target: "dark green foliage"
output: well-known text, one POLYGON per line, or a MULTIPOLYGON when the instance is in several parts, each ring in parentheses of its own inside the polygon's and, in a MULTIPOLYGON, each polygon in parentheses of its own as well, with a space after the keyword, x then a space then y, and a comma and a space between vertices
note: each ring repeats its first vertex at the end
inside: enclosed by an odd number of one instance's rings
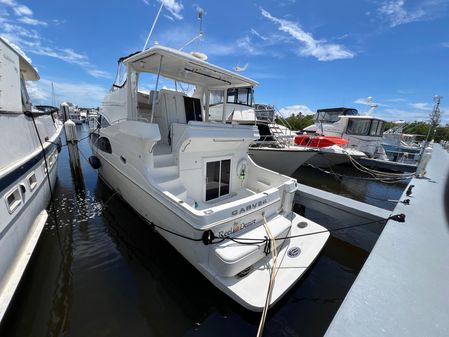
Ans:
POLYGON ((276 123, 290 127, 292 131, 297 131, 301 130, 310 125, 314 124, 315 115, 305 115, 299 114, 295 115, 293 114, 285 119, 286 123, 282 120, 278 119, 276 119, 276 123))
MULTIPOLYGON (((426 122, 420 121, 416 121, 406 125, 404 128, 404 133, 417 134, 423 135, 424 139, 429 131, 430 124, 426 122)), ((444 140, 449 140, 449 123, 444 126, 433 127, 429 136, 429 140, 433 139, 437 142, 444 140)))

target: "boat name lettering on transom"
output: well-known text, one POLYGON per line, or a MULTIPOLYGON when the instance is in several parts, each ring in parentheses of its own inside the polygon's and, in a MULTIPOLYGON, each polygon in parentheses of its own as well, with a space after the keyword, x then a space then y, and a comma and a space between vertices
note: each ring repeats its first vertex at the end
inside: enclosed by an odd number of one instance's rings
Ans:
POLYGON ((227 230, 221 231, 218 232, 218 237, 225 237, 229 235, 237 232, 252 225, 256 223, 256 219, 254 219, 245 223, 240 223, 240 224, 236 222, 232 225, 232 227, 227 230))
POLYGON ((260 201, 249 204, 245 207, 232 211, 232 215, 236 215, 241 214, 254 209, 263 205, 267 203, 267 199, 263 199, 265 200, 260 200, 260 201))

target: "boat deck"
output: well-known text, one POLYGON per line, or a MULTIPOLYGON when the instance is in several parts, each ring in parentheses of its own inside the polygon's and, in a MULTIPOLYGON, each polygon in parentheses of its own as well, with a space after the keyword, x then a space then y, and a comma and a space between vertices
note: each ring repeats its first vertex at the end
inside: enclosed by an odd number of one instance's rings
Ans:
POLYGON ((371 253, 326 333, 326 337, 346 336, 449 336, 449 323, 447 311, 449 307, 449 235, 447 201, 444 201, 445 187, 449 171, 449 154, 439 145, 435 143, 432 158, 428 164, 426 178, 411 180, 409 187, 414 185, 411 195, 402 194, 401 200, 410 199, 410 205, 399 202, 392 214, 405 213, 405 224, 389 220, 371 253))

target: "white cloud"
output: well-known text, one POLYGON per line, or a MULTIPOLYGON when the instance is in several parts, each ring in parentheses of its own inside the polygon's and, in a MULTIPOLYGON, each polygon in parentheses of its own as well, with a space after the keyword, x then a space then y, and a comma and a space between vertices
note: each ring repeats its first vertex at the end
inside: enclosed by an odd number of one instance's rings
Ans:
POLYGON ((44 89, 42 85, 39 85, 39 82, 33 81, 27 81, 26 84, 28 93, 32 101, 36 104, 47 102, 49 101, 50 97, 50 90, 52 89, 48 90, 44 89))
MULTIPOLYGON (((158 2, 163 4, 165 9, 166 9, 170 12, 171 16, 172 17, 176 18, 178 20, 182 20, 183 18, 182 14, 181 13, 184 7, 182 3, 178 2, 175 0, 158 0, 158 2)), ((146 5, 150 6, 150 1, 148 0, 143 0, 143 1, 146 5)))
POLYGON ((0 28, 0 35, 8 40, 22 50, 30 54, 35 54, 55 58, 68 63, 77 65, 83 68, 86 72, 95 77, 110 78, 109 74, 98 69, 95 65, 90 62, 89 57, 70 48, 62 48, 52 45, 52 43, 42 37, 37 28, 30 28, 20 23, 36 26, 47 26, 46 22, 41 21, 31 18, 32 12, 28 7, 20 5, 16 2, 12 0, 0 0, 0 3, 8 5, 16 13, 18 17, 11 16, 7 18, 3 18, 0 28))
POLYGON ((171 13, 173 17, 179 20, 182 20, 183 18, 182 14, 181 16, 181 12, 184 8, 182 4, 174 0, 160 0, 158 1, 163 3, 165 8, 171 13))
POLYGON ((57 97, 57 105, 65 101, 69 101, 80 106, 89 107, 96 107, 100 105, 107 92, 107 89, 101 86, 87 83, 81 83, 54 81, 47 79, 41 79, 40 81, 32 82, 27 82, 27 87, 31 98, 34 104, 49 104, 52 83, 53 83, 56 97, 57 97))
POLYGON ((13 0, 0 0, 0 3, 11 7, 17 6, 17 3, 13 0))
POLYGON ((432 110, 433 106, 429 103, 410 103, 409 105, 416 109, 424 111, 426 111, 430 112, 432 110))
POLYGON ((111 78, 111 74, 110 74, 107 72, 101 70, 95 69, 87 69, 86 71, 92 76, 98 78, 111 78))
POLYGON ((266 39, 268 38, 263 36, 253 28, 250 29, 250 30, 252 34, 258 37, 264 41, 268 40, 266 39))
POLYGON ((14 8, 14 12, 19 16, 32 16, 33 14, 32 10, 28 7, 24 5, 20 5, 15 7, 14 8))
POLYGON ((171 16, 167 14, 165 14, 164 17, 165 17, 171 21, 174 21, 174 18, 171 16))
POLYGON ((315 114, 315 112, 305 105, 292 105, 290 106, 284 107, 279 110, 282 116, 287 117, 293 114, 296 115, 300 113, 303 115, 311 115, 315 114))
POLYGON ((38 20, 36 19, 25 16, 21 17, 17 20, 19 21, 26 24, 34 26, 39 26, 39 25, 43 26, 47 26, 48 25, 47 22, 38 20))
POLYGON ((441 47, 445 48, 449 48, 449 42, 442 42, 441 45, 441 47))
POLYGON ((243 50, 247 53, 253 55, 259 55, 263 52, 261 50, 257 48, 252 45, 251 40, 249 36, 245 36, 237 40, 236 43, 237 47, 242 49, 243 50))
POLYGON ((338 44, 328 43, 324 40, 317 40, 313 38, 312 34, 306 32, 302 29, 294 22, 283 19, 280 19, 273 16, 267 11, 261 8, 261 14, 271 21, 279 25, 278 29, 288 34, 300 42, 302 45, 299 50, 300 55, 307 56, 314 56, 320 61, 330 61, 338 59, 346 59, 355 57, 355 53, 347 49, 342 45, 338 44))
POLYGON ((18 4, 15 0, 0 0, 0 3, 11 8, 15 15, 19 17, 18 20, 19 21, 26 24, 36 26, 47 26, 47 23, 44 21, 38 20, 32 17, 33 15, 33 11, 27 6, 18 4))
POLYGON ((416 4, 413 6, 406 6, 406 0, 383 0, 380 6, 377 10, 378 14, 387 21, 390 27, 394 27, 405 24, 419 21, 432 20, 441 16, 448 4, 448 0, 426 0, 416 4))
POLYGON ((382 3, 382 4, 378 10, 379 13, 385 16, 388 21, 389 21, 390 27, 394 27, 399 25, 417 21, 425 15, 425 11, 419 10, 412 12, 407 11, 404 7, 405 1, 403 0, 390 0, 382 3))

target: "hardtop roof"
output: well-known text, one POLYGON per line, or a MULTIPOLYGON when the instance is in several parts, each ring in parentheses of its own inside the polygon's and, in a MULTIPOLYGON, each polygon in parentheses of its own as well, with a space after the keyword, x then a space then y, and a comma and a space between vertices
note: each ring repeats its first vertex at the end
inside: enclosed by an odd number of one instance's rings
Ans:
POLYGON ((159 45, 155 45, 148 49, 130 56, 124 59, 122 62, 135 71, 140 72, 158 73, 160 61, 162 55, 162 60, 161 75, 170 79, 206 87, 211 88, 240 87, 257 86, 258 82, 202 60, 190 54, 174 49, 159 45))
POLYGON ((37 80, 41 79, 37 71, 25 58, 22 54, 7 41, 4 38, 0 37, 0 40, 9 48, 16 54, 18 55, 19 59, 20 71, 23 76, 25 80, 37 80))

